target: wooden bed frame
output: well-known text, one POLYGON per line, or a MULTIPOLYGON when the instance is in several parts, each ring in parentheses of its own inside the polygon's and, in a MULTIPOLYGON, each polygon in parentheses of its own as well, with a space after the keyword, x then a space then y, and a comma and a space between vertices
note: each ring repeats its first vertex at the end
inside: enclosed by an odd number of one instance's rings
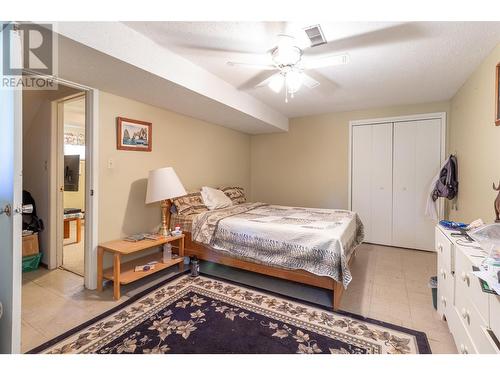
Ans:
MULTIPOLYGON (((341 298, 344 290, 343 285, 329 277, 323 276, 319 276, 303 270, 290 270, 272 267, 227 256, 199 243, 192 241, 191 232, 184 232, 185 236, 185 248, 184 250, 185 256, 195 256, 199 259, 262 274, 287 280, 293 281, 326 289, 331 290, 333 295, 333 310, 339 310, 341 298)), ((355 253, 350 256, 349 265, 354 258, 355 253)))

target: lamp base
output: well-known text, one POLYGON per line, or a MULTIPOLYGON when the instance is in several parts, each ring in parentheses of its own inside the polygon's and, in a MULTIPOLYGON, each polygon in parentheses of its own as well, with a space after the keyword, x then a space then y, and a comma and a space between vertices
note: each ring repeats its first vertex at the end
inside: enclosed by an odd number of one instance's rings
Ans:
POLYGON ((166 227, 160 226, 158 233, 160 235, 164 237, 169 237, 171 235, 170 230, 166 227))
POLYGON ((170 235, 169 225, 170 223, 170 210, 171 204, 170 200, 163 200, 160 205, 161 209, 162 217, 162 223, 159 230, 159 234, 165 237, 171 236, 170 235))

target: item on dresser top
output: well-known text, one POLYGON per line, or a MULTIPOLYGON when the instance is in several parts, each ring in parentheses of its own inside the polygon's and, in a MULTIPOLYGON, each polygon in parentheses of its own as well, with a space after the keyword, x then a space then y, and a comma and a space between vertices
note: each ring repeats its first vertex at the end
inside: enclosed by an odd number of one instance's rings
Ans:
POLYGON ((495 272, 491 272, 490 268, 485 268, 482 264, 480 267, 476 267, 478 271, 473 271, 472 274, 478 277, 482 282, 486 283, 486 287, 490 290, 494 292, 494 293, 486 291, 484 286, 481 282, 481 287, 483 291, 488 293, 500 295, 500 284, 498 280, 498 267, 495 272))
POLYGON ((140 233, 138 234, 134 234, 126 237, 124 240, 130 242, 136 242, 144 240, 145 238, 144 234, 140 233))
POLYGON ((481 227, 475 230, 470 232, 470 236, 477 242, 478 242, 482 249, 489 253, 489 257, 494 259, 496 261, 500 261, 500 223, 496 223, 494 224, 489 224, 481 227))
POLYGON ((456 228, 451 230, 456 230, 456 232, 452 232, 450 235, 453 237, 462 237, 470 243, 474 243, 474 241, 469 235, 466 229, 464 228, 456 228))
POLYGON ((480 218, 477 219, 473 221, 467 226, 466 230, 472 230, 481 227, 485 225, 484 221, 480 218))
MULTIPOLYGON (((483 292, 485 293, 497 295, 497 293, 491 288, 487 282, 481 279, 479 275, 477 275, 480 279, 480 284, 483 292)), ((472 268, 474 272, 479 272, 481 268, 474 266, 472 268)), ((497 276, 500 280, 500 276, 498 273, 497 276)))
POLYGON ((438 223, 441 225, 446 228, 450 229, 463 228, 467 227, 467 224, 461 222, 457 222, 445 220, 442 220, 438 223))

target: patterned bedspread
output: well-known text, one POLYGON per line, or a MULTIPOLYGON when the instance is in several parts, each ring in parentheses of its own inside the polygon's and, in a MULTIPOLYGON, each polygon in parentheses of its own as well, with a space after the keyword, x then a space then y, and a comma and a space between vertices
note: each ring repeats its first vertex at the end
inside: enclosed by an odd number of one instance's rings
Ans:
POLYGON ((246 203, 222 209, 206 212, 195 216, 192 226, 192 239, 220 251, 229 252, 231 256, 267 265, 289 269, 302 269, 317 275, 330 277, 347 287, 352 278, 348 266, 348 259, 354 248, 363 241, 363 226, 357 214, 346 210, 318 209, 270 205, 262 203, 246 203))

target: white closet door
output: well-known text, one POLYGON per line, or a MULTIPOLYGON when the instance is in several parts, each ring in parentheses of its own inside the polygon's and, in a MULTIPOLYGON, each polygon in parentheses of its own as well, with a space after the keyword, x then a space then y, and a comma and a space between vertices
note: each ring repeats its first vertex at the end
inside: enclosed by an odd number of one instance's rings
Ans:
POLYGON ((367 125, 365 126, 354 126, 352 130, 352 177, 351 190, 352 194, 351 199, 351 209, 357 213, 364 225, 365 237, 365 242, 371 242, 371 236, 372 232, 371 223, 371 199, 370 188, 371 184, 372 132, 372 126, 367 125))
POLYGON ((392 237, 392 123, 379 124, 353 127, 352 162, 352 210, 358 213, 365 229, 365 242, 390 245, 392 237))
POLYGON ((421 120, 419 121, 398 122, 394 124, 393 185, 393 245, 397 246, 427 250, 433 250, 433 224, 431 220, 425 217, 425 205, 430 184, 433 177, 439 170, 440 166, 441 130, 441 120, 421 120))
POLYGON ((392 241, 392 144, 393 124, 391 123, 372 125, 372 142, 371 165, 371 210, 372 214, 371 221, 371 241, 378 244, 391 245, 392 241))

